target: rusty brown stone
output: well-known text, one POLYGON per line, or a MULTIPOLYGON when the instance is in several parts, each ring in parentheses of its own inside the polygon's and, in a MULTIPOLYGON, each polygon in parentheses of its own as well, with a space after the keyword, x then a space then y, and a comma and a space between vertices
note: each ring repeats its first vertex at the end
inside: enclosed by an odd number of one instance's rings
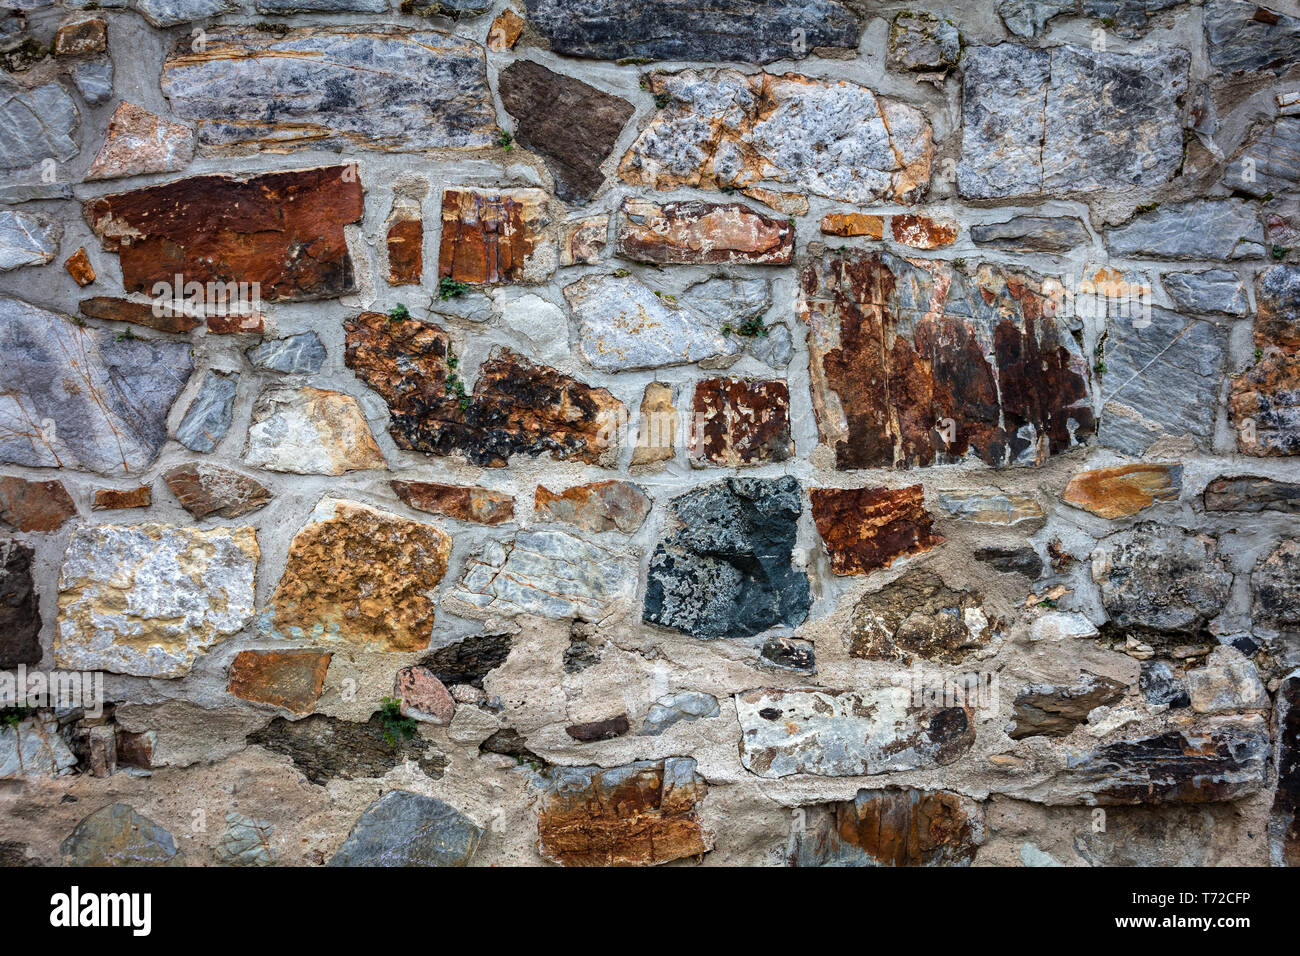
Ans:
POLYGON ((845 237, 864 237, 874 240, 883 239, 884 219, 880 216, 851 212, 849 213, 830 213, 823 217, 820 224, 820 231, 824 234, 845 237))
POLYGON ((52 532, 62 527, 68 519, 77 515, 77 508, 63 484, 59 480, 31 481, 15 476, 2 476, 0 480, 0 524, 21 532, 52 532))
POLYGON ((241 699, 282 707, 295 713, 307 714, 312 712, 321 693, 332 655, 328 652, 309 650, 291 650, 287 651, 243 651, 236 655, 230 666, 228 692, 241 699))
POLYGON ((916 214, 900 214, 892 216, 890 223, 891 233, 896 242, 918 249, 933 249, 945 247, 954 243, 960 230, 956 221, 951 219, 937 220, 927 216, 916 214))
POLYGON ((178 274, 184 283, 258 283, 260 298, 267 301, 333 298, 355 289, 355 276, 344 235, 344 226, 362 219, 363 188, 355 166, 338 166, 269 173, 242 180, 222 175, 199 176, 89 200, 85 207, 86 219, 106 250, 119 253, 125 290, 152 295, 155 283, 175 283, 178 274))
POLYGON ((428 482, 393 480, 391 486, 399 498, 409 506, 418 510, 482 524, 493 525, 513 520, 513 497, 508 494, 474 486, 462 486, 428 482))
POLYGON ((693 402, 694 420, 690 446, 690 456, 693 463, 721 465, 731 467, 788 460, 794 452, 789 419, 789 389, 784 380, 750 380, 726 378, 702 380, 696 385, 693 402))
POLYGON ((794 229, 789 221, 769 218, 739 203, 673 202, 661 205, 644 199, 626 198, 620 207, 616 235, 619 255, 631 260, 656 264, 707 264, 728 263, 782 265, 790 263, 794 247, 794 229))
POLYGON ((204 315, 188 308, 178 308, 170 301, 157 303, 140 301, 121 297, 97 296, 80 301, 79 310, 85 316, 102 320, 124 322, 164 332, 185 334, 202 325, 212 334, 259 334, 265 331, 265 317, 260 311, 238 311, 233 309, 225 313, 204 315))
POLYGON ((148 508, 152 503, 152 492, 150 486, 143 485, 136 488, 127 490, 107 489, 100 489, 96 490, 92 506, 93 510, 118 510, 142 508, 148 508))
POLYGON ((592 532, 616 530, 630 535, 640 527, 649 513, 652 503, 643 490, 632 482, 609 480, 571 487, 558 494, 541 485, 536 488, 534 506, 536 516, 543 520, 564 522, 592 532))
POLYGON ((68 273, 72 276, 79 286, 86 286, 94 282, 97 277, 84 246, 80 248, 65 260, 64 266, 68 273))
POLYGON ((814 406, 821 438, 835 449, 837 469, 900 467, 959 462, 973 456, 995 466, 1036 463, 1090 438, 1095 432, 1088 364, 1064 320, 1056 318, 1050 298, 1031 280, 984 265, 970 278, 937 259, 911 262, 888 253, 844 250, 811 262, 801 273, 800 315, 809 325, 810 371, 814 406))
POLYGON ((272 495, 261 483, 250 477, 218 465, 205 462, 174 467, 162 475, 164 481, 186 511, 198 520, 213 515, 225 518, 234 518, 256 511, 270 502, 272 495))
POLYGON ((582 742, 593 742, 611 739, 625 735, 631 727, 626 714, 621 714, 614 717, 596 721, 580 723, 566 727, 566 733, 575 740, 582 742))
POLYGON ((390 225, 387 235, 387 247, 389 266, 388 283, 393 286, 404 285, 417 285, 421 283, 423 268, 423 222, 418 219, 399 219, 390 225))
POLYGON ((879 590, 863 596, 853 608, 848 635, 850 656, 857 658, 888 661, 909 666, 918 660, 953 665, 989 644, 993 636, 993 630, 982 607, 980 595, 948 587, 938 575, 925 570, 910 569, 879 590))
POLYGON ((1261 457, 1300 454, 1300 428, 1295 425, 1297 406, 1296 396, 1300 396, 1300 355, 1268 350, 1256 364, 1231 381, 1229 405, 1236 430, 1238 451, 1243 454, 1261 457))
POLYGON ((676 454, 675 443, 679 418, 673 402, 673 386, 664 383, 652 382, 646 386, 640 407, 639 428, 637 442, 631 462, 632 467, 645 466, 674 459, 676 454))
POLYGON ((932 515, 925 509, 923 487, 919 484, 898 489, 882 488, 839 489, 825 488, 809 489, 814 521, 830 556, 832 569, 837 574, 863 574, 889 566, 899 557, 928 551, 945 539, 932 532, 932 515))
POLYGON ((604 214, 565 222, 561 227, 560 254, 560 266, 597 264, 600 260, 607 240, 609 216, 604 214))
POLYGON ((589 464, 613 465, 617 459, 616 425, 626 418, 626 408, 605 389, 593 389, 551 368, 533 365, 512 350, 497 346, 479 369, 472 395, 459 396, 449 382, 448 358, 451 340, 441 327, 413 319, 393 320, 384 314, 368 312, 346 321, 345 364, 386 400, 390 410, 390 433, 399 447, 443 456, 461 452, 478 466, 505 467, 513 453, 536 456, 548 451, 560 459, 574 458, 589 464))
POLYGON ((284 573, 271 599, 273 631, 279 636, 318 641, 340 641, 380 651, 416 651, 428 646, 434 618, 434 593, 446 570, 452 539, 438 528, 347 500, 323 499, 291 543, 284 573))
POLYGON ((442 194, 442 230, 439 257, 439 277, 470 284, 490 284, 541 280, 555 270, 557 257, 554 242, 546 236, 548 195, 539 189, 510 189, 490 192, 480 190, 447 188, 442 194))
POLYGON ((1066 737, 1098 707, 1114 704, 1124 697, 1127 687, 1123 682, 1085 672, 1073 685, 1030 685, 1018 693, 1015 699, 1012 717, 1014 725, 1007 735, 1014 740, 1033 736, 1066 737))
POLYGON ((697 819, 697 808, 707 795, 707 784, 695 769, 695 761, 686 757, 657 761, 643 761, 607 769, 596 767, 556 768, 553 781, 542 797, 537 817, 538 849, 545 858, 567 866, 613 866, 652 865, 705 853, 713 847, 712 837, 697 819))
POLYGON ((952 791, 884 790, 860 790, 855 799, 805 808, 806 819, 791 862, 795 866, 882 866, 893 867, 970 865, 982 836, 983 815, 977 803, 952 791))
POLYGON ((487 50, 494 52, 503 52, 513 48, 523 30, 526 21, 512 9, 507 7, 493 21, 489 29, 486 42, 487 50))
POLYGON ((1064 492, 1064 500, 1070 504, 1107 519, 1131 516, 1146 508, 1158 503, 1177 500, 1181 491, 1182 466, 1177 464, 1135 464, 1087 471, 1073 476, 1064 492))
POLYGON ((56 34, 54 46, 55 54, 61 56, 77 56, 92 53, 102 52, 107 49, 107 23, 98 17, 91 17, 70 22, 60 26, 56 34))

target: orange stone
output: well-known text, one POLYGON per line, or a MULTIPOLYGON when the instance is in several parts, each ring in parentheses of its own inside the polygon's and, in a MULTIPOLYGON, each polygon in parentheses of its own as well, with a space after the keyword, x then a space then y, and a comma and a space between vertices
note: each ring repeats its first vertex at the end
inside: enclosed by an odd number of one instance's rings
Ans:
POLYGON ((1074 476, 1065 488, 1064 499, 1067 503, 1107 519, 1130 516, 1157 503, 1177 500, 1181 490, 1182 465, 1135 464, 1087 471, 1074 476))
POLYGON ((410 507, 426 512, 445 515, 459 520, 491 525, 499 524, 513 519, 513 497, 508 494, 474 486, 462 486, 428 482, 393 480, 391 486, 399 498, 410 507))
POLYGON ((523 18, 511 8, 507 8, 492 22, 487 36, 486 45, 487 49, 492 52, 503 52, 513 48, 522 32, 525 22, 523 18))
POLYGON ((892 216, 890 225, 892 236, 896 242, 918 249, 934 249, 950 245, 956 240, 959 229, 958 224, 953 220, 938 220, 922 215, 904 214, 892 216))
POLYGON ((107 24, 102 18, 87 18, 64 24, 57 30, 53 52, 60 56, 75 56, 107 50, 107 24))
POLYGON ((136 488, 127 490, 107 489, 100 489, 95 492, 92 508, 96 510, 118 510, 150 507, 152 500, 151 486, 143 485, 136 488))
POLYGON ((855 213, 832 213, 825 216, 820 223, 820 229, 823 234, 845 237, 865 237, 869 239, 878 240, 883 239, 884 217, 853 212, 855 213))
POLYGON ((65 268, 78 284, 83 287, 94 282, 96 278, 96 274, 84 247, 81 247, 64 262, 65 268))
POLYGON ((541 485, 536 488, 534 504, 535 513, 539 518, 567 523, 586 530, 596 532, 615 530, 630 534, 640 527, 649 513, 652 503, 646 494, 634 483, 616 480, 608 480, 569 488, 559 494, 541 485))
POLYGON ((442 231, 439 256, 439 277, 470 284, 490 284, 543 279, 554 271, 556 255, 552 241, 545 235, 547 194, 539 189, 512 189, 493 191, 448 188, 444 190, 442 204, 442 231))
POLYGON ((389 270, 388 281, 390 285, 417 285, 421 282, 423 267, 423 222, 418 219, 399 219, 390 225, 387 235, 387 247, 389 262, 389 270))
POLYGON ((7 525, 21 532, 50 532, 58 530, 70 518, 77 514, 76 506, 61 482, 57 480, 39 481, 29 481, 16 476, 0 476, 0 525, 7 525))
POLYGON ((332 657, 331 653, 312 650, 290 650, 286 651, 243 651, 236 655, 230 667, 228 691, 235 696, 250 701, 278 706, 299 714, 311 713, 322 692, 324 680, 332 657))
POLYGON ((119 297, 98 296, 80 301, 79 309, 83 315, 101 320, 124 322, 164 332, 184 334, 204 324, 209 333, 218 335, 243 333, 260 334, 266 330, 265 317, 261 312, 231 310, 204 315, 185 307, 178 307, 171 301, 148 302, 119 297))
POLYGON ((841 575, 862 574, 890 566, 897 558, 930 550, 945 539, 932 532, 932 517, 924 507, 923 487, 919 484, 898 489, 880 488, 842 489, 820 488, 809 489, 814 521, 830 555, 833 572, 841 575))
POLYGON ((618 253, 626 259, 657 264, 710 264, 731 263, 785 265, 791 261, 794 247, 794 228, 788 220, 778 220, 760 214, 739 203, 673 202, 661 205, 646 200, 627 198, 620 208, 617 229, 618 253))

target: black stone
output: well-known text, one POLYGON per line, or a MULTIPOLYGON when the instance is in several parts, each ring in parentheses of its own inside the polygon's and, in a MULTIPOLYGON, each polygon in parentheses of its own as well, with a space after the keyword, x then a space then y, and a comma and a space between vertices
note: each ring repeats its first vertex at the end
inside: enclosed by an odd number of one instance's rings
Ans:
POLYGON ((985 547, 976 550, 973 555, 977 561, 989 564, 997 571, 1003 573, 1019 573, 1035 581, 1041 576, 1043 569, 1043 561, 1032 547, 1009 548, 985 547))
POLYGON ((1146 701, 1153 706, 1167 705, 1172 709, 1190 707, 1190 699, 1184 682, 1175 676, 1170 664, 1162 661, 1149 660, 1142 663, 1138 686, 1146 701))
POLYGON ((760 653, 760 658, 773 666, 808 673, 816 673, 815 647, 811 641, 792 638, 771 638, 763 643, 760 653))
POLYGON ((479 745, 479 751, 513 757, 520 762, 542 767, 550 766, 548 762, 526 747, 526 739, 514 728, 504 728, 494 733, 479 745))
POLYGON ((33 666, 41 660, 42 650, 39 636, 41 625, 39 602, 32 575, 33 549, 8 538, 0 537, 0 668, 11 668, 20 665, 33 666))
POLYGON ((469 637, 459 642, 437 649, 424 657, 420 664, 432 671, 445 686, 464 684, 483 689, 483 680, 487 673, 505 662, 511 648, 511 637, 506 634, 483 634, 469 637))
POLYGON ((408 738, 399 738, 395 746, 385 740, 385 727, 378 713, 363 724, 322 715, 313 715, 298 721, 277 717, 266 727, 248 736, 247 742, 290 757, 294 765, 313 783, 324 786, 332 779, 379 778, 408 759, 414 760, 426 775, 435 779, 441 777, 448 760, 418 735, 408 738))

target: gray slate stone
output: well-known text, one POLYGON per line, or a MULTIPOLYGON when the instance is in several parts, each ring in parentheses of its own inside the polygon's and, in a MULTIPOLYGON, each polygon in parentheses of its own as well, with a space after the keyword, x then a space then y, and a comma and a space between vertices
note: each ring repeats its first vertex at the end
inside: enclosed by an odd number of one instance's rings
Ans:
POLYGON ((1294 190, 1300 183, 1300 117, 1283 117, 1257 131, 1239 150, 1226 170, 1221 182, 1229 189, 1257 197, 1294 190))
POLYGON ((129 805, 119 803, 105 807, 82 820, 60 847, 67 864, 73 866, 167 866, 184 864, 184 855, 176 850, 174 839, 170 833, 147 818, 136 813, 129 805))
POLYGON ((653 4, 634 0, 525 0, 529 22, 550 41, 552 51, 565 55, 597 59, 635 58, 766 63, 776 60, 802 58, 818 47, 856 48, 862 29, 850 7, 835 0, 713 0, 706 4, 685 0, 657 0, 653 4), (795 45, 793 30, 803 31, 802 50, 795 45))
POLYGON ((209 370, 199 392, 191 404, 177 430, 177 440, 191 450, 206 453, 212 452, 224 437, 232 422, 233 406, 239 375, 223 375, 209 370))
POLYGON ((1017 216, 1003 222, 973 225, 970 229, 971 240, 977 244, 1010 251, 1060 253, 1090 242, 1090 236, 1082 221, 1073 217, 1027 216, 1017 216))
POLYGON ((307 332, 264 342, 245 352, 252 366, 284 373, 314 374, 320 370, 326 357, 325 349, 315 332, 307 332))
POLYGON ((275 15, 318 12, 327 13, 360 12, 367 13, 386 13, 389 9, 389 0, 255 0, 254 7, 258 13, 275 15))
POLYGON ((1111 53, 1066 46, 1042 50, 1007 43, 965 50, 962 157, 957 170, 959 191, 966 198, 990 198, 1158 185, 1171 179, 1182 160, 1181 96, 1187 91, 1189 58, 1185 51, 1136 54, 1111 53))
POLYGON ((1066 11, 1073 12, 1077 7, 1077 0, 1066 0, 1062 2, 1046 0, 1004 0, 998 6, 998 13, 1006 27, 1012 34, 1024 38, 1031 38, 1041 33, 1049 20, 1066 11))
POLYGON ((31 265, 43 265, 53 260, 58 251, 63 229, 62 223, 55 222, 44 216, 9 210, 0 210, 0 272, 31 265))
POLYGON ((465 866, 473 855, 483 834, 483 830, 454 808, 440 800, 404 791, 396 790, 387 793, 370 805, 357 821, 344 844, 329 862, 330 867, 365 866, 403 867, 410 866, 465 866))
POLYGON ((1268 71, 1279 75, 1300 62, 1300 18, 1277 13, 1277 24, 1268 24, 1255 19, 1255 11, 1261 7, 1256 3, 1237 0, 1210 0, 1203 7, 1209 62, 1217 71, 1236 73, 1268 71))
POLYGON ((36 182, 34 183, 23 183, 0 186, 0 203, 7 204, 17 204, 30 201, 52 199, 67 199, 72 198, 72 191, 69 183, 48 183, 36 182))
MULTIPOLYGON (((163 28, 217 16, 236 11, 240 5, 234 0, 131 0, 131 7, 153 26, 163 28)), ((185 42, 190 43, 188 37, 185 42)))
POLYGON ((1141 214, 1125 225, 1108 231, 1105 236, 1107 245, 1112 255, 1145 258, 1226 260, 1262 256, 1264 235, 1255 206, 1241 200, 1194 200, 1189 202, 1161 205, 1156 210, 1141 214))
POLYGON ((225 817, 227 825, 214 851, 214 858, 223 865, 247 866, 269 866, 274 864, 274 855, 270 845, 270 840, 274 827, 269 821, 251 818, 237 812, 231 812, 225 817))
POLYGON ((91 105, 98 105, 108 101, 112 95, 114 74, 112 62, 109 58, 101 61, 90 61, 78 62, 71 71, 71 78, 84 99, 91 105))
POLYGON ((103 474, 122 475, 124 471, 139 470, 151 464, 167 437, 166 419, 171 405, 183 389, 194 367, 188 343, 129 339, 118 341, 112 331, 80 328, 65 317, 14 298, 0 297, 0 352, 5 358, 5 394, 0 397, 0 461, 39 467, 78 467, 103 474))
POLYGON ((926 12, 904 11, 895 17, 891 26, 887 62, 891 69, 910 72, 946 72, 956 66, 961 54, 960 36, 957 27, 950 21, 926 12))
POLYGON ((662 697, 650 708, 644 721, 640 736, 658 736, 678 722, 716 717, 720 712, 718 701, 711 695, 696 691, 684 691, 662 697))
POLYGON ((1171 298, 1180 309, 1195 313, 1218 313, 1241 316, 1248 313, 1248 304, 1245 285, 1238 273, 1217 269, 1198 272, 1168 273, 1161 277, 1162 284, 1171 298))
POLYGON ((62 162, 76 155, 78 150, 75 136, 80 118, 75 103, 59 83, 50 83, 26 91, 0 73, 0 169, 24 169, 36 165, 49 158, 62 162))
POLYGON ((1193 319, 1153 306, 1146 326, 1141 312, 1111 316, 1104 354, 1106 372, 1100 376, 1101 412, 1098 433, 1103 445, 1134 455, 1142 455, 1153 442, 1164 436, 1190 436, 1200 448, 1208 449, 1213 435, 1219 387, 1223 372, 1227 345, 1227 329, 1212 323, 1193 319))

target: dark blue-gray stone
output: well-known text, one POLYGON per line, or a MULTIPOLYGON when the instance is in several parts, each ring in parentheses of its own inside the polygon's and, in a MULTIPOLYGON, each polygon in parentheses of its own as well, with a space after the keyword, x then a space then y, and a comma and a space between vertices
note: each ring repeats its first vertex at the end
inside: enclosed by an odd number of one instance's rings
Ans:
POLYGON ((1241 200, 1199 200, 1161 205, 1155 210, 1140 214, 1128 223, 1107 232, 1106 243, 1112 255, 1151 258, 1225 260, 1263 256, 1263 231, 1256 206, 1241 200))
POLYGON ((111 60, 106 59, 99 61, 90 61, 80 62, 74 65, 71 74, 72 80, 83 97, 89 104, 96 105, 106 102, 112 95, 114 74, 111 60))
POLYGON ((1256 72, 1265 70, 1280 74, 1300 62, 1300 19, 1276 13, 1277 23, 1270 24, 1256 18, 1256 11, 1264 8, 1254 2, 1239 2, 1235 0, 1209 0, 1204 7, 1204 18, 1210 64, 1219 72, 1256 72))
POLYGON ((791 476, 775 479, 731 478, 675 498, 671 504, 682 527, 659 543, 650 561, 643 617, 646 621, 703 638, 750 636, 776 626, 797 626, 805 620, 811 603, 808 575, 791 564, 803 499, 799 483, 791 476))
POLYGON ((228 431, 232 421, 234 400, 239 375, 223 375, 209 370, 198 394, 191 404, 177 430, 177 440, 191 450, 205 453, 213 451, 228 431))
POLYGON ((1176 677, 1169 663, 1162 661, 1149 660, 1142 663, 1138 686, 1145 700, 1153 706, 1167 705, 1171 708, 1184 708, 1190 706, 1190 699, 1184 682, 1176 677))
MULTIPOLYGON (((1294 190, 1300 183, 1300 117, 1284 117, 1256 131, 1234 157, 1225 172, 1221 182, 1228 189, 1259 198, 1294 190)), ((1295 41, 1300 46, 1300 36, 1295 41)))
POLYGON ((1169 296, 1180 309, 1196 313, 1220 313, 1232 315, 1245 315, 1249 309, 1244 282, 1238 273, 1227 270, 1216 269, 1198 272, 1167 273, 1162 278, 1162 283, 1169 296))
POLYGON ((418 866, 466 866, 478 846, 483 830, 454 808, 438 799, 398 790, 387 793, 370 805, 357 821, 344 844, 329 862, 330 867, 373 866, 395 867, 418 866))
POLYGON ((0 169, 23 169, 34 166, 47 159, 63 161, 75 156, 78 151, 75 135, 79 121, 79 114, 73 100, 58 83, 50 83, 26 91, 0 73, 0 169))
POLYGON ((107 866, 160 866, 183 865, 184 854, 177 852, 172 834, 149 819, 138 814, 128 805, 119 803, 107 806, 83 819, 60 846, 67 865, 96 867, 107 866))
POLYGON ((818 47, 856 48, 862 28, 854 11, 836 0, 526 0, 528 20, 550 42, 552 51, 565 55, 597 59, 633 58, 758 63, 802 58, 818 47))
POLYGON ((257 367, 285 373, 313 374, 319 371, 326 357, 325 349, 315 332, 306 332, 282 338, 263 342, 246 353, 251 364, 257 367))

